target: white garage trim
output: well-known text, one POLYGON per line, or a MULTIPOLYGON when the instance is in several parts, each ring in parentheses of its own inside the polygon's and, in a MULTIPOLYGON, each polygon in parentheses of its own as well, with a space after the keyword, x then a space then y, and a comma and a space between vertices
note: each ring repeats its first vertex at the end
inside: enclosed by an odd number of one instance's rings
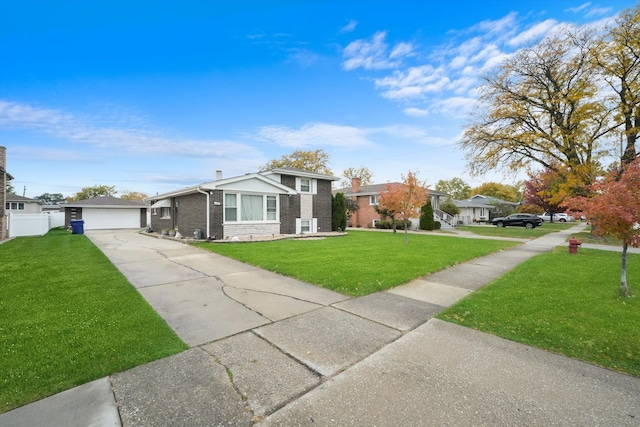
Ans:
POLYGON ((82 220, 84 220, 84 229, 90 230, 95 229, 106 229, 137 228, 141 228, 141 218, 140 209, 126 209, 104 208, 88 208, 86 207, 82 209, 82 220))

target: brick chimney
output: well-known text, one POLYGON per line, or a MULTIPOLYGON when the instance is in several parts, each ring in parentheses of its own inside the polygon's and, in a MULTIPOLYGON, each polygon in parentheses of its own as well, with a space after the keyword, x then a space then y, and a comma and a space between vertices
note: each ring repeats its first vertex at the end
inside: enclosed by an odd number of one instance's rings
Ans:
POLYGON ((360 178, 353 177, 351 180, 352 192, 354 193, 358 193, 360 188, 360 182, 361 182, 360 178))

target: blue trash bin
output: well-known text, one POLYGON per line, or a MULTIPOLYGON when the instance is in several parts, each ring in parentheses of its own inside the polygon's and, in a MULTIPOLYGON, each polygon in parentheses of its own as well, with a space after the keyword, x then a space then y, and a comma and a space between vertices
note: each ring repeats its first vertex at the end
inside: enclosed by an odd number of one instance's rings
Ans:
POLYGON ((72 230, 72 234, 84 234, 84 220, 71 220, 70 223, 72 230))

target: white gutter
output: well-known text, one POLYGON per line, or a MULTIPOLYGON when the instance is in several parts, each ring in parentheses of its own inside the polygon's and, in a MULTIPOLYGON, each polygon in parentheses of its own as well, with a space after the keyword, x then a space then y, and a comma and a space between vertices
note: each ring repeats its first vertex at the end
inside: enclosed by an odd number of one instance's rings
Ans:
POLYGON ((207 240, 211 237, 210 230, 210 194, 207 190, 207 192, 201 190, 201 186, 197 186, 196 189, 199 193, 205 194, 207 196, 206 209, 206 223, 207 233, 206 238, 207 240))

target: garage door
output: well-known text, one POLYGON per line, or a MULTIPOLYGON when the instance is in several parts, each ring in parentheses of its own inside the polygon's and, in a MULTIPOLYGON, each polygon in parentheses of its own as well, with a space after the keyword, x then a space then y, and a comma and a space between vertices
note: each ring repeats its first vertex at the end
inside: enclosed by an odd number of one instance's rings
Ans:
POLYGON ((88 208, 83 208, 82 213, 82 218, 84 221, 84 228, 88 230, 95 229, 109 229, 132 228, 140 228, 140 209, 110 209, 88 208))

